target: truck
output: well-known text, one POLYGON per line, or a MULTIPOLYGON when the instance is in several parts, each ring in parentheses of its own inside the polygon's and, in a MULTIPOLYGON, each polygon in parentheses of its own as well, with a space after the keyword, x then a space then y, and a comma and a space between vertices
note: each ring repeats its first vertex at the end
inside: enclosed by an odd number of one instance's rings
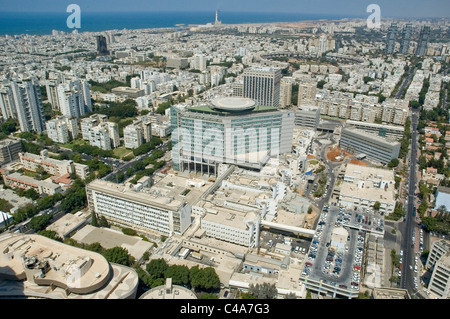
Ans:
POLYGON ((201 260, 203 257, 204 256, 200 253, 196 252, 192 252, 191 256, 194 258, 197 258, 195 259, 201 260))
POLYGON ((179 257, 184 258, 182 259, 186 259, 190 252, 190 249, 184 248, 181 251, 180 249, 179 257))

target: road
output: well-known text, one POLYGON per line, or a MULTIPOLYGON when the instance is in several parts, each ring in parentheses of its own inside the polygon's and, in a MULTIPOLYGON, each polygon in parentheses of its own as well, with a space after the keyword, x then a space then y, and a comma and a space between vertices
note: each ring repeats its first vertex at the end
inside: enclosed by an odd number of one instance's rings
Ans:
MULTIPOLYGON (((146 157, 151 156, 153 151, 153 150, 145 154, 141 155, 138 156, 128 162, 121 162, 117 167, 113 168, 113 171, 109 174, 102 178, 104 180, 116 182, 117 175, 121 173, 121 172, 125 172, 128 168, 133 167, 136 162, 140 161, 146 157)), ((160 147, 155 149, 162 150, 165 154, 168 150, 168 148, 167 143, 163 143, 160 147)))
POLYGON ((398 226, 402 232, 402 239, 401 248, 404 252, 403 259, 402 275, 400 284, 401 288, 408 290, 411 295, 415 294, 414 284, 413 279, 416 274, 414 271, 409 268, 409 265, 414 265, 415 248, 412 236, 412 233, 415 232, 416 224, 414 213, 415 208, 415 198, 417 178, 417 171, 416 167, 417 163, 417 129, 419 113, 419 109, 412 109, 411 122, 412 127, 411 130, 412 137, 409 164, 410 170, 409 175, 408 202, 407 207, 406 220, 398 226))
POLYGON ((416 70, 415 66, 412 70, 411 67, 408 72, 409 72, 407 76, 404 80, 399 89, 396 95, 395 94, 395 99, 399 99, 402 98, 403 93, 407 87, 408 87, 411 82, 416 70))

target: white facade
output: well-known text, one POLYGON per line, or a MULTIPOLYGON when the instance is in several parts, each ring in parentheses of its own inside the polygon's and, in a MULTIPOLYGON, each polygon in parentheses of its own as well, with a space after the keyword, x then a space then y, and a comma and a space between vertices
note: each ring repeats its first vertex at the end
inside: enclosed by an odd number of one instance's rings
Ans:
POLYGON ((5 119, 11 118, 18 119, 21 132, 27 132, 34 131, 40 134, 45 130, 45 124, 44 109, 40 92, 39 84, 34 79, 31 81, 23 81, 23 82, 12 80, 3 85, 3 89, 0 93, 0 109, 2 113, 2 117, 5 119))
POLYGON ((183 234, 191 223, 191 204, 186 203, 162 196, 156 196, 149 195, 150 188, 145 192, 135 191, 122 185, 107 182, 100 180, 95 180, 86 186, 89 209, 97 214, 102 215, 112 222, 121 225, 145 231, 153 231, 167 235, 175 234, 183 234))
POLYGON ((68 143, 70 139, 69 136, 69 131, 67 125, 68 124, 64 121, 59 120, 55 119, 56 120, 51 120, 46 122, 46 126, 47 136, 55 142, 58 143, 64 144, 68 143))

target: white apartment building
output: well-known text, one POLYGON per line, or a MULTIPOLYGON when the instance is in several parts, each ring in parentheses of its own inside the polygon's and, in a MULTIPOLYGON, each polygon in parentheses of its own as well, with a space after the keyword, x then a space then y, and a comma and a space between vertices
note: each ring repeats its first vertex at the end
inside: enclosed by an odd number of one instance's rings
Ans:
POLYGON ((65 144, 69 142, 70 140, 67 124, 65 121, 63 121, 55 119, 56 120, 51 120, 46 122, 46 128, 47 136, 55 142, 58 143, 65 144))
POLYGON ((86 165, 74 162, 70 160, 58 160, 48 157, 48 153, 47 150, 43 150, 40 155, 36 155, 31 153, 19 153, 19 159, 24 169, 35 172, 36 172, 40 166, 45 171, 50 174, 54 176, 76 173, 76 175, 82 179, 88 178, 89 174, 89 167, 86 165))
MULTIPOLYGON (((91 146, 95 146, 104 150, 112 150, 111 143, 112 145, 111 140, 108 129, 105 125, 100 125, 92 128, 89 132, 89 142, 91 146)), ((102 123, 105 124, 107 123, 102 123)))
POLYGON ((433 268, 437 261, 448 252, 450 252, 450 242, 446 240, 437 240, 432 243, 430 251, 427 259, 426 268, 429 269, 433 268))
POLYGON ((150 141, 152 136, 152 122, 145 117, 138 119, 131 124, 124 128, 124 143, 125 147, 129 149, 133 149, 137 148, 143 144, 150 141))
POLYGON ((145 232, 155 232, 166 235, 177 234, 182 235, 191 224, 191 205, 197 201, 200 197, 211 185, 211 183, 205 183, 201 186, 197 187, 188 187, 188 180, 182 177, 168 175, 159 182, 150 188, 143 188, 129 187, 133 185, 124 185, 112 183, 101 180, 95 180, 87 185, 86 189, 89 207, 90 211, 103 216, 111 222, 145 232))
POLYGON ((90 86, 88 82, 84 80, 76 80, 65 83, 58 84, 55 89, 51 89, 51 86, 48 86, 49 90, 46 92, 52 94, 52 99, 56 98, 57 102, 56 102, 62 114, 70 118, 74 117, 78 118, 82 116, 87 113, 92 111, 92 104, 90 90, 90 86), (56 90, 56 96, 53 95, 56 90))
POLYGON ((71 139, 76 139, 79 133, 78 125, 78 121, 74 118, 71 119, 65 116, 61 116, 54 119, 46 122, 46 130, 47 136, 53 140, 54 142, 63 144, 68 143, 71 139))
POLYGON ((90 130, 101 123, 107 122, 108 117, 107 116, 107 115, 98 114, 94 114, 90 116, 90 117, 82 119, 80 123, 81 128, 82 138, 85 140, 89 140, 90 134, 90 130))
POLYGON ((30 81, 21 81, 11 80, 4 82, 2 87, 0 90, 0 106, 1 114, 4 119, 12 118, 18 120, 21 132, 29 132, 34 131, 40 134, 45 130, 45 122, 44 109, 41 96, 39 83, 34 78, 30 81))
POLYGON ((113 122, 107 122, 107 115, 95 114, 81 120, 81 126, 82 138, 89 141, 90 145, 99 147, 104 150, 110 150, 116 148, 120 146, 120 138, 118 124, 113 122))
POLYGON ((294 80, 293 78, 289 77, 285 77, 281 79, 280 90, 280 107, 285 107, 291 105, 292 105, 292 88, 294 80))
POLYGON ((205 55, 201 54, 195 54, 192 59, 191 66, 192 69, 194 69, 202 71, 202 72, 207 70, 207 58, 205 55))

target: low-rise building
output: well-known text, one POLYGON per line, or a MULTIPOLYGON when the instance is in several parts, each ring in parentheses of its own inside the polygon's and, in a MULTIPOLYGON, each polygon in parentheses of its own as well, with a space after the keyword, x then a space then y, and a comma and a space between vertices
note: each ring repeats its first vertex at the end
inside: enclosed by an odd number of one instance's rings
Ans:
POLYGON ((303 105, 299 107, 299 108, 295 113, 295 118, 294 122, 295 126, 306 127, 312 129, 316 129, 319 124, 320 120, 320 110, 318 107, 307 105, 303 105))
POLYGON ((348 207, 366 208, 367 209, 373 207, 376 202, 380 202, 380 212, 384 212, 386 214, 390 214, 394 210, 396 201, 395 198, 395 185, 394 172, 390 170, 352 164, 347 164, 344 179, 340 186, 339 203, 341 206, 348 207))
POLYGON ((86 179, 89 175, 89 166, 82 164, 73 162, 72 160, 58 160, 48 157, 48 150, 42 150, 40 155, 29 153, 25 153, 23 152, 19 153, 19 158, 22 165, 24 169, 29 171, 36 172, 41 168, 46 172, 54 176, 62 176, 68 174, 75 174, 82 179, 86 179))
POLYGON ((40 181, 16 172, 10 174, 8 171, 4 171, 2 175, 3 175, 3 179, 6 186, 13 188, 18 188, 26 190, 33 189, 39 194, 55 195, 57 193, 62 193, 64 190, 60 185, 52 181, 50 182, 46 180, 44 181, 40 181))
POLYGON ((46 122, 46 128, 47 136, 55 142, 58 143, 64 144, 68 143, 71 139, 76 139, 79 133, 77 119, 73 118, 73 119, 63 116, 54 119, 46 122))

